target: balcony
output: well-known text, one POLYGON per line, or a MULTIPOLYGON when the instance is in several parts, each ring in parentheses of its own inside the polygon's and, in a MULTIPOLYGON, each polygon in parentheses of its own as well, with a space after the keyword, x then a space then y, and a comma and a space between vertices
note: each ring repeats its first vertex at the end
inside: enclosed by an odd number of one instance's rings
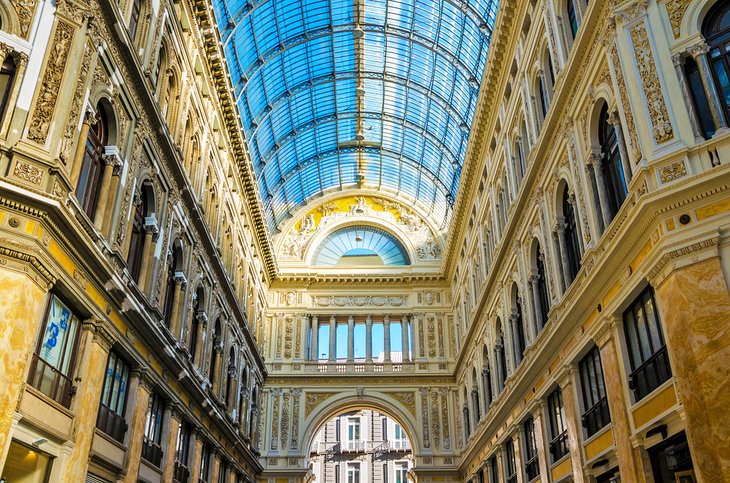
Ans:
POLYGON ((365 453, 408 452, 413 451, 409 440, 390 440, 388 441, 354 441, 332 442, 314 442, 310 450, 311 454, 334 454, 365 453))
POLYGON ((124 436, 127 430, 128 426, 123 417, 117 414, 103 404, 100 403, 97 420, 96 427, 120 443, 124 443, 124 436))
POLYGON ((75 388, 72 384, 71 380, 60 372, 54 367, 47 363, 36 354, 34 354, 28 381, 35 388, 47 396, 59 403, 65 408, 69 408, 71 399, 75 393, 75 388))
POLYGON ((153 465, 159 468, 161 463, 163 453, 160 445, 145 437, 143 443, 142 448, 142 452, 141 456, 147 461, 153 465))

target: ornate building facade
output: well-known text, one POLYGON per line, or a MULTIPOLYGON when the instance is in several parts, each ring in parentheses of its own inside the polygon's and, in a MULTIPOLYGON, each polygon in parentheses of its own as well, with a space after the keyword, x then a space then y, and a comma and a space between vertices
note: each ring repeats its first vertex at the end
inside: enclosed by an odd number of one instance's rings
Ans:
MULTIPOLYGON (((730 165, 729 0, 555 0, 432 2, 172 0, 1 0, 0 13, 0 478, 56 482, 330 482, 315 450, 337 423, 357 414, 384 415, 403 430, 410 449, 407 478, 420 482, 714 482, 730 480, 728 395, 730 292, 730 165)), ((339 480, 355 483, 355 465, 345 461, 339 480)))

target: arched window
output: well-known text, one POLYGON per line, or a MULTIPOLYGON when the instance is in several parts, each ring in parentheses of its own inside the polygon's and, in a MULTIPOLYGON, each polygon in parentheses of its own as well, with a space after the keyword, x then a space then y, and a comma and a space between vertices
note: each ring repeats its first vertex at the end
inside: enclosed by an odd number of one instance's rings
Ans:
POLYGON ((132 9, 129 25, 129 31, 130 37, 134 42, 136 39, 142 8, 142 0, 133 0, 132 9))
POLYGON ((547 62, 547 68, 548 76, 550 83, 551 91, 554 87, 555 83, 555 73, 552 58, 550 51, 546 49, 545 57, 547 62))
POLYGON ((730 117, 730 5, 730 1, 725 0, 717 3, 708 13, 703 25, 702 32, 710 49, 709 56, 715 82, 720 92, 725 118, 730 117))
POLYGON ((518 288, 515 282, 512 289, 512 298, 513 302, 511 322, 512 322, 512 332, 514 343, 514 357, 515 367, 521 362, 526 347, 522 308, 518 288))
POLYGON ((704 87, 701 74, 698 65, 692 57, 685 58, 684 71, 692 98, 694 110, 700 125, 699 127, 705 139, 709 139, 714 136, 716 129, 715 123, 711 113, 711 109, 704 87))
POLYGON ((245 359, 242 358, 242 362, 243 368, 241 371, 241 380, 239 393, 238 416, 238 420, 241 427, 245 432, 245 425, 247 421, 246 406, 246 402, 248 399, 248 371, 245 365, 245 359))
POLYGON ((465 440, 469 440, 468 439, 471 433, 470 424, 469 398, 466 387, 464 387, 464 392, 463 399, 464 397, 463 415, 465 436, 465 440))
POLYGON ((566 10, 566 17, 568 24, 567 26, 573 40, 576 38, 578 32, 579 26, 579 21, 577 9, 575 2, 577 0, 567 0, 566 10))
POLYGON ((534 264, 537 274, 536 273, 537 279, 535 284, 539 300, 536 308, 537 308, 540 318, 537 324, 537 330, 540 331, 544 325, 548 318, 548 314, 550 307, 550 298, 548 293, 546 269, 544 261, 544 257, 539 242, 536 241, 536 246, 534 254, 534 264))
POLYGON ((208 373, 210 381, 213 387, 214 393, 217 394, 219 365, 220 353, 222 350, 222 331, 220 319, 217 319, 214 326, 214 332, 212 338, 208 373))
POLYGON ((251 409, 249 413, 249 424, 248 428, 249 432, 249 438, 253 439, 257 429, 256 427, 258 411, 258 389, 255 384, 251 392, 251 409))
POLYGON ((608 105, 604 103, 604 105, 599 116, 599 141, 601 148, 602 161, 601 166, 603 173, 602 177, 606 185, 607 201, 612 218, 614 217, 625 200, 627 195, 627 182, 623 171, 617 136, 615 128, 609 121, 609 116, 608 105))
POLYGON ((524 139, 518 137, 515 142, 514 147, 515 154, 516 156, 515 169, 517 176, 517 182, 519 187, 523 179, 526 169, 526 159, 524 147, 524 139))
POLYGON ((568 279, 572 282, 579 270, 581 265, 581 254, 577 226, 575 211, 571 202, 568 190, 566 186, 563 192, 562 206, 565 224, 565 236, 566 250, 568 265, 568 279))
POLYGON ((158 55, 155 66, 155 71, 154 75, 155 81, 158 86, 162 78, 164 68, 166 64, 166 49, 163 43, 160 47, 158 55))
POLYGON ((152 204, 154 200, 152 192, 152 187, 150 181, 145 181, 142 185, 141 190, 135 195, 134 204, 134 212, 132 222, 130 242, 127 260, 128 269, 133 280, 139 284, 140 282, 139 278, 143 261, 146 254, 144 253, 146 230, 146 219, 150 214, 152 204))
POLYGON ((178 270, 180 272, 182 260, 182 249, 179 239, 174 243, 168 266, 164 304, 163 309, 164 320, 167 327, 172 329, 172 317, 174 310, 174 300, 176 284, 175 275, 178 270))
POLYGON ((94 125, 90 127, 86 142, 86 147, 81 169, 76 189, 76 195, 84 212, 93 220, 100 188, 103 168, 103 164, 102 157, 105 151, 105 147, 108 141, 108 118, 104 107, 101 103, 97 105, 95 121, 94 125))
POLYGON ((15 58, 11 55, 8 55, 0 67, 0 121, 4 118, 11 90, 14 83, 16 68, 15 58))

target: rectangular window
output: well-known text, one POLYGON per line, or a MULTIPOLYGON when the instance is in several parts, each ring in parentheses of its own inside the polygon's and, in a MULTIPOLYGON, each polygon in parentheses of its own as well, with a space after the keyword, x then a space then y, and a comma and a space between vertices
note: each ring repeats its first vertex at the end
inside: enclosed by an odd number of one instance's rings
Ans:
POLYGON ((489 461, 490 479, 490 483, 499 483, 498 465, 497 461, 496 456, 492 456, 489 461))
POLYGON ((70 404, 73 391, 72 378, 77 349, 80 326, 78 317, 55 294, 51 294, 48 303, 38 341, 29 373, 29 384, 57 402, 68 408, 70 404))
POLYGON ((190 473, 188 464, 189 454, 189 448, 191 433, 191 425, 186 421, 181 421, 178 432, 175 456, 174 479, 179 482, 183 483, 187 483, 190 473))
POLYGON ((393 448, 398 449, 409 449, 409 444, 406 433, 403 429, 399 424, 395 423, 394 426, 394 433, 393 448))
POLYGON ((567 430, 561 390, 558 388, 548 396, 548 417, 550 424, 550 433, 551 437, 550 448, 553 463, 559 460, 568 454, 567 430))
POLYGON ((360 483, 360 465, 356 463, 351 463, 347 465, 347 483, 360 483))
POLYGON ((335 483, 340 483, 340 465, 338 464, 336 465, 335 466, 335 483))
POLYGON ((12 440, 10 443, 2 474, 2 478, 9 483, 18 482, 43 482, 48 481, 53 459, 43 453, 36 451, 38 448, 31 447, 12 440))
POLYGON ((109 353, 96 425, 102 431, 122 443, 127 429, 127 424, 124 418, 130 366, 113 351, 109 353))
POLYGON ((528 482, 538 477, 540 473, 539 468, 539 463, 537 449, 537 442, 535 432, 534 420, 530 417, 524 422, 525 444, 525 469, 528 482))
POLYGON ((399 463, 401 462, 395 464, 395 483, 407 483, 407 477, 408 467, 407 463, 399 463))
POLYGON ((659 317, 655 307, 654 294, 652 287, 647 287, 623 314, 624 328, 632 371, 629 378, 629 386, 634 392, 637 401, 642 399, 670 378, 672 375, 659 317))
POLYGON ((385 463, 382 465, 383 477, 383 483, 388 483, 388 465, 389 464, 385 463))
POLYGON ((142 451, 142 457, 155 466, 159 467, 162 459, 161 439, 162 435, 162 426, 164 406, 163 399, 154 393, 150 397, 146 420, 142 451))
POLYGON ((211 455, 210 450, 210 446, 207 444, 203 444, 201 456, 200 473, 200 483, 207 483, 209 477, 210 469, 210 457, 211 455))
POLYGON ((348 418, 347 423, 347 446, 349 450, 359 450, 361 441, 360 426, 360 420, 359 416, 354 418, 348 418))
POLYGON ((505 449, 505 474, 507 483, 515 483, 517 480, 517 476, 516 465, 513 440, 510 438, 504 443, 505 449))
POLYGON ((582 423, 585 428, 589 437, 596 433, 610 422, 610 415, 607 400, 604 380, 600 355, 598 348, 594 346, 591 350, 579 363, 579 369, 581 384, 583 404, 585 411, 582 417, 582 423))

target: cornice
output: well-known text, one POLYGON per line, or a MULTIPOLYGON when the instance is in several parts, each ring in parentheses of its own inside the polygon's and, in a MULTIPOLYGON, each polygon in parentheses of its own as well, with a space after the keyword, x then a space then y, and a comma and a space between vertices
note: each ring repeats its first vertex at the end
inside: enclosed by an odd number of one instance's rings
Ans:
POLYGON ((245 141, 239 113, 232 96, 233 88, 227 68, 221 40, 213 12, 211 3, 205 0, 191 0, 192 11, 204 44, 205 54, 204 58, 214 82, 215 89, 223 115, 223 122, 227 130, 232 149, 230 153, 237 163, 244 190, 247 208, 251 214, 253 229, 256 234, 257 243, 261 251, 267 277, 269 281, 273 280, 277 273, 277 267, 272 248, 272 242, 268 232, 267 225, 264 215, 263 205, 256 186, 255 176, 245 141))

